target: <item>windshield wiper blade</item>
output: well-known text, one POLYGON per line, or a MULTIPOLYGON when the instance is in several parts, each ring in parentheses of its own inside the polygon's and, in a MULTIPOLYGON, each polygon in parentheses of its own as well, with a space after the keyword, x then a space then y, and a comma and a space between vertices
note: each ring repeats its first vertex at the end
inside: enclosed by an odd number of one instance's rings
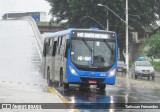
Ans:
POLYGON ((82 40, 85 44, 89 50, 90 51, 92 52, 92 48, 90 48, 90 47, 86 41, 82 38, 82 40))
POLYGON ((107 43, 110 41, 105 40, 105 43, 111 51, 113 55, 114 49, 107 43))

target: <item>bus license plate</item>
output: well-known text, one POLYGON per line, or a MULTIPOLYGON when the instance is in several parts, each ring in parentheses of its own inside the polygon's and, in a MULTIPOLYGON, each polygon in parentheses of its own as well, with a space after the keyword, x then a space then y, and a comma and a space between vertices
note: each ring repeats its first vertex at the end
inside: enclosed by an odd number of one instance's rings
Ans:
POLYGON ((95 80, 89 80, 88 83, 92 84, 96 84, 98 82, 95 80))

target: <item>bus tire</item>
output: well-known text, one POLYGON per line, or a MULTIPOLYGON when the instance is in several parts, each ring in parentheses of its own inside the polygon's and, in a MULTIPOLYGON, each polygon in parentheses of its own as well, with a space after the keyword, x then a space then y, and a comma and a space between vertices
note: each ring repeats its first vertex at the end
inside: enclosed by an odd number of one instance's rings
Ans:
POLYGON ((138 76, 134 73, 135 77, 136 80, 138 76))
POLYGON ((48 86, 53 86, 53 83, 51 79, 50 81, 50 69, 48 67, 47 72, 47 82, 48 86))
POLYGON ((152 76, 152 80, 155 80, 155 76, 152 76))
POLYGON ((64 69, 60 68, 60 85, 63 86, 63 70, 64 69))
POLYGON ((64 83, 64 89, 69 89, 69 83, 64 83))
POLYGON ((99 84, 101 85, 97 85, 97 86, 100 90, 104 90, 106 88, 106 84, 99 84))

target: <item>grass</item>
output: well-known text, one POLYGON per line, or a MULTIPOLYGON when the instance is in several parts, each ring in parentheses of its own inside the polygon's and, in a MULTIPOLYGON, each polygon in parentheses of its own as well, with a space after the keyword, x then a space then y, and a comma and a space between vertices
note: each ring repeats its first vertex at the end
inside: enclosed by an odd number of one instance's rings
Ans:
POLYGON ((159 71, 160 71, 160 62, 154 62, 156 61, 152 62, 151 62, 155 69, 159 71))

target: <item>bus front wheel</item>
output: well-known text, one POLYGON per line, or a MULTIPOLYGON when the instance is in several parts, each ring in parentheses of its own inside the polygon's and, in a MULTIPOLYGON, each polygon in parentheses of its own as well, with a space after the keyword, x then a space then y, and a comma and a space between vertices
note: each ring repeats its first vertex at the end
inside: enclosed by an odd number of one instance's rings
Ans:
POLYGON ((96 86, 101 90, 104 90, 106 88, 106 84, 100 84, 96 86))
POLYGON ((69 83, 64 83, 64 89, 69 89, 69 83))

